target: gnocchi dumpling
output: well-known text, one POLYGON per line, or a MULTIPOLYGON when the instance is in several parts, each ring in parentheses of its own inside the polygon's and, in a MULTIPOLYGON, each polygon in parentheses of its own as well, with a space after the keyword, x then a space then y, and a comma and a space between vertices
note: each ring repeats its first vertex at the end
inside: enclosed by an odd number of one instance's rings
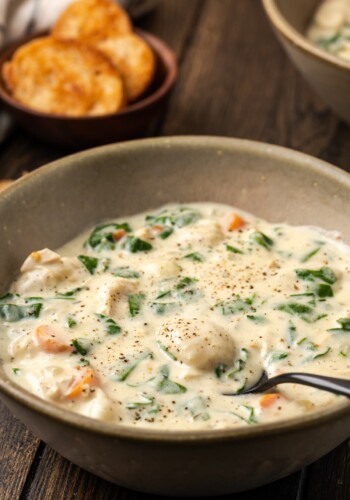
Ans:
POLYGON ((106 278, 105 276, 102 276, 94 280, 94 285, 92 292, 95 297, 97 305, 97 313, 109 316, 116 316, 118 312, 118 307, 122 301, 128 294, 136 291, 137 286, 137 282, 125 278, 119 277, 106 278))
POLYGON ((220 326, 210 321, 206 321, 195 318, 184 318, 178 317, 163 324, 158 333, 158 339, 176 358, 179 361, 194 368, 202 370, 212 370, 219 363, 231 363, 234 357, 235 351, 235 346, 232 337, 220 326))
POLYGON ((187 246, 191 247, 197 245, 215 246, 224 239, 224 234, 220 224, 204 219, 205 220, 200 220, 196 223, 183 229, 180 233, 180 230, 174 237, 181 246, 187 246))
POLYGON ((84 271, 81 265, 77 259, 68 257, 62 257, 57 253, 45 248, 45 249, 31 253, 21 267, 21 274, 12 289, 14 293, 24 294, 30 291, 31 294, 38 293, 47 289, 56 289, 62 283, 69 286, 78 283, 84 271))

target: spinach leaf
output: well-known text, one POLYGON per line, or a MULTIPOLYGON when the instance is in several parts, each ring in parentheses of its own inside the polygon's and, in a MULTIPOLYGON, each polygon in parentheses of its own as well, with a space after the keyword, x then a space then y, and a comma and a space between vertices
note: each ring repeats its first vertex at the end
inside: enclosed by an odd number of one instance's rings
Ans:
POLYGON ((189 207, 179 206, 172 210, 168 209, 163 210, 153 215, 146 216, 146 225, 151 226, 160 225, 166 228, 181 228, 186 226, 195 222, 201 218, 201 214, 197 211, 189 207))
POLYGON ((316 248, 303 256, 300 260, 300 262, 304 263, 311 259, 312 257, 318 253, 321 248, 321 246, 320 246, 316 248))
POLYGON ((68 328, 72 328, 77 325, 77 321, 71 316, 69 315, 67 318, 67 324, 68 328))
POLYGON ((336 321, 340 324, 343 330, 350 331, 350 318, 340 318, 340 319, 336 321))
POLYGON ((221 378, 226 372, 227 371, 228 365, 224 363, 219 363, 215 368, 214 372, 217 378, 221 378))
POLYGON ((93 249, 100 250, 113 250, 115 247, 115 241, 113 237, 114 232, 121 229, 127 233, 132 231, 128 223, 105 223, 107 224, 100 225, 94 228, 88 239, 84 244, 84 247, 89 247, 93 249))
POLYGON ((341 327, 339 328, 335 328, 326 330, 332 333, 350 333, 350 318, 341 318, 337 320, 337 323, 339 323, 341 327))
POLYGON ((296 302, 288 302, 290 303, 281 304, 276 307, 276 310, 282 311, 287 313, 291 315, 309 315, 313 312, 313 308, 308 305, 296 302))
POLYGON ((318 349, 318 345, 312 342, 308 342, 306 345, 306 349, 313 351, 317 350, 318 349))
POLYGON ((330 285, 322 283, 316 286, 315 291, 316 295, 321 298, 333 297, 333 291, 330 285))
POLYGON ((274 245, 274 241, 268 236, 265 234, 261 232, 253 232, 250 237, 253 241, 267 250, 270 250, 273 245, 274 245))
POLYGON ((155 399, 153 396, 149 396, 146 394, 141 394, 138 401, 127 403, 126 407, 129 409, 136 409, 143 408, 147 406, 153 405, 155 399))
POLYGON ((240 348, 240 357, 234 361, 233 366, 229 366, 223 363, 219 363, 214 370, 217 378, 221 378, 225 373, 228 378, 232 379, 238 373, 244 370, 249 354, 248 350, 245 348, 240 348))
POLYGON ((40 314, 42 307, 42 303, 34 303, 27 306, 21 306, 13 304, 0 304, 0 318, 8 322, 14 322, 19 321, 25 318, 38 318, 40 314))
POLYGON ((282 360, 288 357, 288 353, 283 351, 273 351, 268 354, 268 364, 270 364, 274 362, 282 360))
POLYGON ((324 352, 314 355, 312 359, 315 359, 313 360, 326 356, 331 350, 331 349, 329 346, 324 352))
POLYGON ((140 273, 136 271, 131 270, 129 267, 120 267, 113 270, 112 274, 117 277, 120 277, 128 279, 135 279, 140 277, 140 273))
POLYGON ((329 50, 332 46, 336 44, 341 40, 343 39, 341 32, 337 32, 337 33, 327 38, 322 38, 318 40, 316 42, 318 46, 324 49, 328 49, 329 50))
POLYGON ((85 289, 87 287, 77 287, 77 288, 70 290, 66 292, 60 293, 56 293, 56 294, 54 298, 57 299, 70 300, 75 299, 77 293, 85 289))
POLYGON ((143 240, 133 236, 127 236, 125 239, 124 243, 122 244, 122 248, 132 253, 143 252, 149 251, 153 248, 151 244, 143 240))
POLYGON ((95 272, 98 265, 98 260, 97 258, 84 255, 79 255, 77 258, 85 267, 89 273, 93 275, 95 272))
POLYGON ((24 301, 27 305, 27 303, 36 302, 43 302, 43 297, 37 296, 33 296, 29 297, 25 297, 24 299, 24 301))
POLYGON ((244 252, 235 247, 230 245, 226 245, 226 250, 233 253, 238 254, 243 254, 244 252))
MULTIPOLYGON (((243 416, 235 412, 230 412, 241 420, 245 422, 249 425, 256 424, 257 422, 255 414, 255 408, 248 405, 240 405, 240 406, 247 415, 248 416, 243 416)), ((242 390, 239 392, 242 392, 243 388, 242 390)))
POLYGON ((139 356, 139 357, 133 360, 132 360, 124 366, 119 370, 118 369, 116 374, 109 377, 113 380, 121 381, 122 382, 126 380, 140 363, 144 360, 147 359, 153 359, 153 355, 151 352, 147 351, 139 356))
POLYGON ((200 418, 201 420, 206 421, 210 419, 210 416, 206 410, 207 410, 207 405, 205 401, 201 396, 198 396, 186 402, 183 406, 185 410, 188 410, 193 418, 196 419, 200 418))
POLYGON ((193 252, 195 253, 191 253, 184 256, 183 259, 192 260, 190 261, 199 262, 203 262, 204 260, 204 259, 203 255, 197 252, 193 252))
POLYGON ((176 284, 175 289, 173 293, 173 296, 182 300, 187 300, 193 297, 194 296, 198 296, 198 293, 194 285, 198 280, 193 278, 187 277, 185 277, 182 279, 176 284))
POLYGON ((130 317, 134 317, 139 314, 140 311, 145 299, 145 295, 141 293, 137 294, 130 294, 128 295, 128 299, 129 313, 130 317))
POLYGON ((87 341, 84 339, 75 339, 72 341, 72 345, 75 349, 75 352, 72 353, 75 354, 77 353, 83 356, 87 355, 90 349, 88 345, 87 346, 87 341))
POLYGON ((323 267, 317 270, 303 269, 296 269, 295 272, 298 278, 302 280, 309 281, 314 281, 317 279, 322 281, 328 284, 334 284, 337 280, 337 279, 333 271, 328 267, 323 267))
POLYGON ((109 269, 111 264, 111 260, 108 256, 108 258, 105 258, 101 259, 102 271, 105 272, 109 271, 109 269))
POLYGON ((161 315, 166 314, 179 306, 179 304, 175 302, 151 302, 149 305, 154 311, 157 315, 161 315))
POLYGON ((248 412, 248 416, 246 419, 247 423, 249 424, 253 424, 257 423, 255 415, 255 409, 252 407, 248 405, 242 405, 242 407, 246 409, 248 412))
POLYGON ((159 341, 157 341, 157 343, 160 349, 168 356, 173 360, 176 361, 177 359, 177 358, 171 351, 170 352, 168 347, 167 347, 159 341))
POLYGON ((229 378, 233 378, 234 376, 235 375, 240 372, 245 368, 246 364, 246 360, 241 359, 237 359, 234 363, 233 368, 229 369, 227 372, 227 377, 229 378))
POLYGON ((296 328, 292 321, 289 320, 288 322, 287 329, 287 342, 290 347, 294 342, 296 338, 297 334, 296 328))
POLYGON ((90 364, 89 360, 87 360, 87 359, 83 357, 78 360, 78 364, 85 367, 85 366, 89 366, 90 364))
POLYGON ((244 391, 245 391, 248 379, 249 378, 244 378, 242 382, 240 387, 238 387, 235 391, 236 394, 240 394, 244 391))
POLYGON ((169 368, 166 364, 160 368, 158 375, 156 389, 160 392, 166 394, 177 394, 184 393, 188 390, 186 387, 180 384, 169 379, 169 368))
POLYGON ((253 322, 257 324, 265 324, 267 321, 265 317, 264 316, 254 315, 247 315, 247 319, 248 319, 253 322))
POLYGON ((198 280, 193 278, 185 277, 178 281, 172 289, 162 292, 156 297, 154 301, 150 303, 150 307, 159 315, 167 313, 175 308, 180 306, 182 302, 186 302, 190 301, 195 300, 201 296, 201 292, 196 289, 195 284, 198 280))
POLYGON ((284 304, 279 305, 276 309, 287 313, 293 315, 298 315, 304 321, 311 324, 316 322, 326 317, 328 314, 317 314, 317 311, 313 308, 309 306, 304 304, 292 303, 284 304))
POLYGON ((106 331, 109 335, 113 335, 118 334, 121 332, 121 328, 113 319, 106 316, 102 314, 96 314, 96 317, 103 322, 106 331))
POLYGON ((171 227, 167 227, 166 225, 158 234, 158 237, 164 240, 165 239, 167 239, 174 231, 175 230, 171 227))
POLYGON ((306 341, 309 339, 306 337, 305 337, 301 339, 297 342, 297 345, 301 345, 306 341))
POLYGON ((234 300, 225 302, 218 303, 215 307, 220 310, 223 315, 232 315, 241 312, 256 311, 252 306, 253 298, 247 298, 243 299, 237 295, 234 300))
MULTIPOLYGON (((16 296, 14 295, 13 293, 9 292, 0 297, 0 302, 11 300, 16 296)), ((15 295, 18 296, 20 295, 17 294, 15 295)))

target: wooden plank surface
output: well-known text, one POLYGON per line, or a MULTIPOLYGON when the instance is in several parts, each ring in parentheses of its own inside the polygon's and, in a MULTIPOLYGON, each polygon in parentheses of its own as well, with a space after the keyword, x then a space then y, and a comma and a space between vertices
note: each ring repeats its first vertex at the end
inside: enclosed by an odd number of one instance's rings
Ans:
POLYGON ((28 431, 24 425, 14 419, 2 403, 0 403, 0 498, 3 500, 18 498, 29 473, 39 447, 39 440, 28 431))
MULTIPOLYGON (((179 79, 170 100, 153 132, 158 135, 203 134, 243 137, 288 146, 322 158, 350 171, 350 129, 338 120, 318 98, 295 70, 280 47, 267 22, 258 0, 162 0, 156 12, 141 21, 140 26, 161 36, 174 48, 180 64, 179 79)), ((136 493, 106 482, 71 464, 37 439, 0 404, 0 499, 68 499, 87 500, 98 499, 151 500, 154 496, 136 493)), ((348 500, 350 496, 350 449, 347 441, 324 458, 292 476, 253 491, 226 497, 232 500, 252 500, 259 498, 270 500, 348 500)), ((0 178, 14 178, 43 164, 65 155, 67 151, 43 144, 18 129, 5 144, 0 145, 0 178)))

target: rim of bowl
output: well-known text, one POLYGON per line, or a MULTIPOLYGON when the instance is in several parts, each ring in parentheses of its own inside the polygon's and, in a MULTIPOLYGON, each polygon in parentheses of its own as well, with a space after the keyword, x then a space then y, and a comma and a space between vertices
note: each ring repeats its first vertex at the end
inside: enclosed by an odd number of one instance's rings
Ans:
POLYGON ((350 71, 350 63, 329 53, 325 50, 320 49, 294 28, 282 14, 277 4, 276 0, 262 0, 263 7, 268 17, 275 28, 291 43, 300 49, 317 59, 321 59, 326 63, 337 66, 344 70, 350 71))
MULTIPOLYGON (((350 415, 350 401, 345 401, 326 409, 321 409, 306 415, 251 427, 252 426, 233 428, 205 430, 173 430, 152 429, 115 423, 110 423, 84 416, 73 412, 38 397, 18 385, 0 371, 0 393, 4 393, 7 398, 15 400, 19 404, 55 421, 95 434, 136 442, 155 442, 186 445, 190 446, 222 442, 246 440, 264 438, 278 434, 282 435, 312 427, 316 424, 323 424, 350 415)), ((279 160, 282 164, 288 162, 298 166, 334 179, 350 188, 350 173, 310 155, 287 148, 266 143, 242 139, 213 136, 175 136, 167 137, 142 139, 101 146, 70 155, 45 165, 17 180, 0 195, 0 204, 6 203, 6 199, 25 184, 35 183, 38 176, 50 175, 57 170, 62 172, 62 168, 70 168, 73 162, 79 164, 91 154, 97 156, 106 152, 119 151, 154 149, 158 146, 167 148, 174 147, 197 147, 215 149, 219 151, 236 151, 259 154, 269 158, 279 160)))
MULTIPOLYGON (((0 73, 0 98, 6 102, 8 106, 19 110, 29 115, 61 121, 85 121, 102 120, 108 118, 115 117, 122 118, 137 111, 146 109, 152 104, 160 99, 168 93, 174 84, 178 73, 178 68, 175 53, 161 38, 149 32, 139 29, 135 29, 134 32, 147 42, 155 54, 163 63, 166 69, 166 75, 163 82, 149 95, 129 105, 117 112, 99 115, 89 116, 70 116, 58 114, 42 112, 31 108, 21 103, 10 95, 0 73)), ((39 37, 45 36, 49 33, 45 31, 18 41, 4 48, 0 53, 7 56, 0 65, 0 72, 4 63, 8 61, 13 54, 15 50, 24 44, 39 37)))

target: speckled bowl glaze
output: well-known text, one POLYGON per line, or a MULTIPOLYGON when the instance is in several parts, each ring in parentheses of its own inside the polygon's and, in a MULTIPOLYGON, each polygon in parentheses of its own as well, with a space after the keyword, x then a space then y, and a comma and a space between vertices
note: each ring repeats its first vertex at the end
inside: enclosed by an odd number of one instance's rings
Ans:
POLYGON ((332 109, 340 117, 350 124, 350 63, 339 58, 315 46, 306 38, 305 33, 320 0, 261 0, 270 21, 278 37, 291 59, 310 84, 319 95, 332 109))
MULTIPOLYGON (((293 224, 313 224, 341 231, 350 243, 350 175, 309 156, 274 146, 236 139, 201 137, 175 137, 143 140, 102 147, 67 157, 38 170, 15 183, 0 196, 0 292, 5 292, 23 260, 29 252, 45 246, 56 248, 89 226, 103 219, 130 214, 156 207, 168 202, 210 201, 232 204, 275 222, 287 221, 293 224)), ((16 385, 7 378, 0 366, 0 395, 5 404, 38 436, 68 459, 100 477, 130 488, 155 494, 178 496, 209 496, 250 489, 290 474, 324 455, 350 435, 350 403, 343 403, 336 407, 279 423, 224 430, 202 431, 156 431, 110 424, 74 414, 37 398, 16 385)))

